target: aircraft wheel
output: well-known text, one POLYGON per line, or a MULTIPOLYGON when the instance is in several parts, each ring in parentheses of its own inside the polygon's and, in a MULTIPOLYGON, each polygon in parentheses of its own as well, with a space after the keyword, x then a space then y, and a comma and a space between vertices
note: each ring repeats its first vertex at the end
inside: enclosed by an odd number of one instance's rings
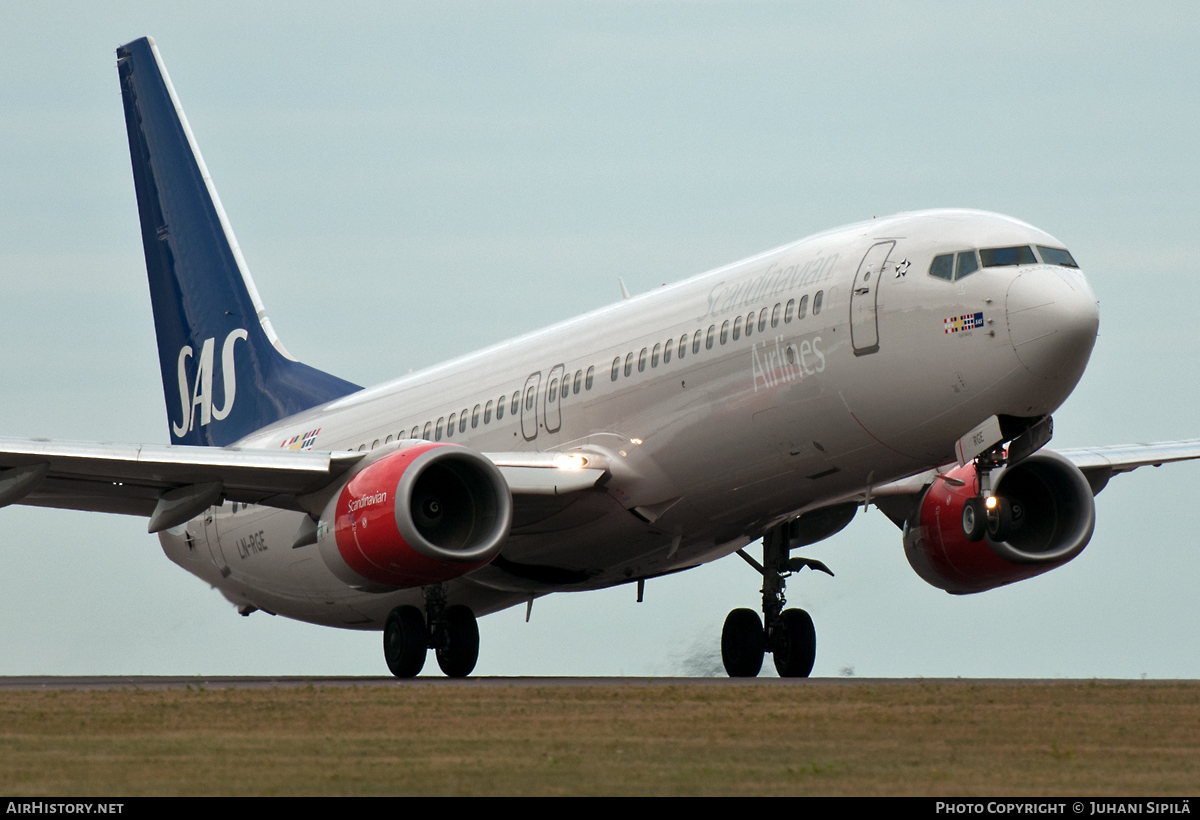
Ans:
POLYGON ((997 498, 997 508, 993 517, 987 521, 988 535, 993 541, 1000 542, 1007 541, 1013 532, 1013 508, 1010 502, 1004 498, 997 498))
POLYGON ((780 638, 779 647, 773 653, 774 663, 780 677, 809 677, 814 664, 816 651, 816 636, 813 621, 806 611, 794 608, 785 610, 780 616, 780 638))
POLYGON ((479 632, 476 618, 469 607, 461 605, 455 605, 446 609, 445 614, 448 637, 447 646, 436 650, 436 656, 439 666, 447 676, 456 678, 465 677, 470 674, 477 662, 479 649, 479 632))
POLYGON ((729 677, 756 677, 761 669, 765 651, 765 638, 762 620, 756 611, 742 608, 731 611, 724 622, 721 644, 722 662, 729 677))
POLYGON ((981 498, 975 497, 967 500, 964 504, 962 512, 962 528, 964 536, 968 542, 976 542, 981 540, 987 532, 988 522, 981 498))
POLYGON ((384 633, 384 653, 389 670, 398 678, 414 678, 421 670, 425 662, 428 645, 428 637, 423 615, 419 609, 413 606, 400 606, 392 610, 387 617, 384 633))

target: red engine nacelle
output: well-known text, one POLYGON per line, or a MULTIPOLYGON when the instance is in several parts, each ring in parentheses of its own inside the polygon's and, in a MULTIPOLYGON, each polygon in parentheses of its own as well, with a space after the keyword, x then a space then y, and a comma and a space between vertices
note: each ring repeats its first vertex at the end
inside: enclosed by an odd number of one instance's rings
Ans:
POLYGON ((318 546, 323 559, 333 573, 353 588, 375 591, 414 587, 453 579, 489 563, 498 554, 508 536, 512 517, 512 498, 506 482, 494 464, 480 453, 457 445, 420 443, 387 454, 357 472, 327 504, 318 524, 318 546))
POLYGON ((994 541, 989 535, 977 543, 966 540, 962 524, 964 502, 978 494, 976 474, 972 463, 938 477, 925 491, 911 520, 905 525, 904 542, 909 565, 927 582, 952 594, 966 594, 984 591, 1038 575, 1068 562, 1086 548, 1095 527, 1095 510, 1092 490, 1086 478, 1072 462, 1052 451, 1039 451, 1015 465, 993 473, 993 494, 1021 507, 1021 521, 1005 541, 994 541))

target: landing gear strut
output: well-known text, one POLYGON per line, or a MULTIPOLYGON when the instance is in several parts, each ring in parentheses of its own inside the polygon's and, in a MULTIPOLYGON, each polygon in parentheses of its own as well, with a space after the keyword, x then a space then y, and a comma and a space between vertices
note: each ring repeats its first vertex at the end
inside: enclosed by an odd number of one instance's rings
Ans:
POLYGON ((470 608, 462 605, 446 606, 444 590, 441 584, 423 587, 428 621, 418 608, 413 606, 401 606, 392 610, 387 619, 384 634, 384 653, 389 669, 394 676, 401 678, 415 677, 423 667, 428 649, 434 649, 440 669, 449 677, 466 677, 473 669, 478 659, 479 637, 477 621, 470 608))
POLYGON ((974 462, 978 495, 964 503, 962 515, 962 531, 967 541, 976 542, 987 536, 994 542, 1005 542, 1024 524, 1024 509, 1019 499, 994 496, 993 472, 1006 466, 1011 468, 1038 450, 1051 440, 1053 433, 1053 418, 1047 415, 1035 419, 994 418, 986 421, 962 438, 958 446, 960 453, 965 453, 968 438, 977 434, 986 436, 989 424, 995 422, 989 437, 996 443, 974 456, 974 462), (1011 425, 1014 421, 1025 423, 1015 430, 1011 425), (1008 420, 1010 429, 1005 433, 1004 419, 1008 420))
POLYGON ((997 541, 1006 541, 1011 535, 1015 527, 1021 522, 1023 511, 1019 503, 993 495, 992 473, 1007 464, 1008 454, 1002 442, 981 453, 974 458, 978 495, 964 502, 962 514, 962 530, 966 541, 979 542, 986 535, 997 541))
POLYGON ((730 677, 755 677, 760 672, 764 653, 771 651, 777 672, 782 677, 807 677, 811 672, 816 654, 816 635, 811 617, 802 609, 784 609, 786 602, 784 593, 787 577, 807 567, 834 575, 823 563, 815 560, 789 557, 790 523, 785 523, 770 530, 763 538, 763 561, 761 565, 742 550, 737 553, 763 575, 762 600, 763 619, 751 609, 735 609, 727 616, 722 634, 722 661, 730 677))

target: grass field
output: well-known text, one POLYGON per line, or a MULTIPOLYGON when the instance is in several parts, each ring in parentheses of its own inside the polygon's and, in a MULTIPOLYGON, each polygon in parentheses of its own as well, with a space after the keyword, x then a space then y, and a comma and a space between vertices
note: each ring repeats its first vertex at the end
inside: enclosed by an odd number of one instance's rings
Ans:
POLYGON ((1194 794, 1200 790, 1200 682, 1002 683, 942 682, 853 683, 808 681, 798 684, 712 685, 509 686, 467 682, 458 686, 304 687, 295 688, 0 692, 0 791, 9 795, 275 795, 475 794, 1152 795, 1194 794))

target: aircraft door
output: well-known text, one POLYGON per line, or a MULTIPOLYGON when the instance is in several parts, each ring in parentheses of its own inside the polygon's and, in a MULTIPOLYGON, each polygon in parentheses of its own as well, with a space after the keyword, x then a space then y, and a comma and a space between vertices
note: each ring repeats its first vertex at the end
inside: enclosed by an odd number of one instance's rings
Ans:
POLYGON ((561 402, 564 374, 564 365, 560 364, 553 367, 548 376, 548 385, 544 400, 544 422, 546 433, 557 433, 561 426, 561 402))
POLYGON ((542 372, 538 371, 528 376, 521 398, 520 407, 522 435, 526 441, 532 441, 537 438, 539 424, 538 419, 538 394, 542 372))
POLYGON ((857 357, 879 351, 878 320, 877 316, 879 292, 882 281, 883 269, 891 252, 895 245, 895 241, 886 241, 874 244, 864 256, 856 274, 850 297, 850 327, 853 352, 857 357))

